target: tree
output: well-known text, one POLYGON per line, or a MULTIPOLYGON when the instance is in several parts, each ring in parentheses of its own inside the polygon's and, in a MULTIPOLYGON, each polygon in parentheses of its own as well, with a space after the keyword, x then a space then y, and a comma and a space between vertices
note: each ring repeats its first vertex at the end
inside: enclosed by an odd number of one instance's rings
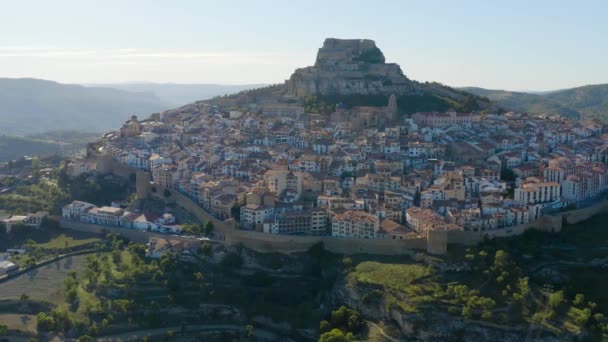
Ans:
POLYGON ((516 176, 512 169, 507 168, 503 168, 501 171, 500 176, 501 180, 508 182, 512 182, 516 180, 516 176))
POLYGON ((34 178, 38 178, 40 174, 40 160, 38 157, 34 157, 31 159, 32 177, 34 178))
POLYGON ((176 265, 177 265, 177 261, 178 257, 177 254, 171 251, 167 251, 161 256, 160 261, 160 268, 165 272, 173 271, 176 265))
POLYGON ((83 335, 78 338, 78 342, 89 342, 93 341, 93 338, 91 336, 87 335, 83 335))
POLYGON ((202 226, 200 225, 190 224, 187 224, 183 225, 183 231, 189 234, 198 235, 200 235, 202 231, 202 226))
POLYGON ((579 315, 575 318, 575 321, 582 330, 586 325, 592 315, 591 310, 588 308, 584 308, 586 309, 581 310, 579 315))
POLYGON ((210 220, 205 224, 204 228, 204 232, 205 236, 208 236, 213 232, 214 228, 214 224, 210 220))
POLYGON ((204 242, 200 247, 198 253, 207 256, 211 256, 213 251, 211 246, 208 242, 204 242))
POLYGON ((562 291, 558 291, 553 293, 549 296, 549 305, 554 309, 559 307, 564 301, 564 292, 562 291))
POLYGON ((232 218, 233 217, 234 218, 236 222, 240 222, 240 216, 241 206, 237 205, 236 205, 232 207, 230 213, 232 218))
POLYGON ((0 336, 3 336, 8 334, 8 326, 3 324, 0 324, 0 336))
POLYGON ((340 330, 336 328, 335 328, 330 331, 322 334, 319 339, 319 342, 349 342, 349 340, 345 334, 340 330))
POLYGON ((509 262, 509 257, 508 253, 503 250, 497 250, 495 254, 494 263, 494 267, 497 271, 501 271, 505 269, 508 266, 509 262))
POLYGON ((468 319, 470 319, 472 316, 472 311, 470 307, 468 306, 464 306, 462 310, 462 314, 463 318, 468 319))
POLYGON ((146 253, 146 249, 145 245, 137 243, 130 242, 128 246, 128 250, 129 252, 142 258, 144 257, 146 253))
POLYGON ((30 297, 25 293, 22 293, 20 297, 20 301, 24 302, 29 300, 30 297))
POLYGON ((575 306, 580 308, 581 307, 585 304, 585 297, 584 295, 579 293, 580 294, 576 294, 574 299, 572 303, 575 306))
POLYGON ((346 258, 343 258, 342 262, 344 266, 344 270, 347 272, 349 272, 352 270, 353 266, 353 262, 352 258, 348 257, 344 257, 346 258))
POLYGON ((331 330, 331 325, 327 320, 323 320, 320 322, 320 326, 319 330, 321 334, 322 334, 331 330))
POLYGON ((358 332, 363 328, 364 324, 361 314, 358 311, 342 306, 336 310, 332 311, 330 319, 331 326, 334 328, 338 328, 344 331, 350 331, 354 333, 358 332))
POLYGON ((248 323, 245 327, 245 336, 249 338, 253 337, 253 329, 254 329, 253 325, 249 324, 248 323))
POLYGON ((28 257, 25 263, 26 268, 33 267, 36 263, 35 259, 31 258, 30 256, 29 259, 28 257))
POLYGON ((122 255, 120 250, 116 249, 117 250, 113 250, 111 254, 112 258, 112 261, 117 265, 121 263, 122 259, 122 255))
POLYGON ((41 312, 37 315, 37 330, 40 331, 44 332, 51 331, 56 328, 56 324, 55 319, 50 315, 45 314, 47 313, 41 312))
POLYGON ((519 278, 518 280, 517 287, 519 291, 518 293, 514 293, 513 296, 515 300, 518 300, 524 302, 528 296, 530 292, 529 283, 528 284, 528 279, 527 277, 525 278, 519 278))

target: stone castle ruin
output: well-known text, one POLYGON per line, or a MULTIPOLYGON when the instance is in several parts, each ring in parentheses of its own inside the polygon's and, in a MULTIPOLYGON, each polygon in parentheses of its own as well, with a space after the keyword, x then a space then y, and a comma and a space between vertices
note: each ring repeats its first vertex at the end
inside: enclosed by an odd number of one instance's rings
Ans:
POLYGON ((313 95, 384 95, 409 93, 416 90, 416 84, 407 78, 403 73, 399 65, 395 63, 386 63, 382 51, 378 48, 373 40, 361 39, 343 39, 327 38, 318 52, 315 65, 303 68, 297 69, 286 82, 288 96, 302 97, 313 95))

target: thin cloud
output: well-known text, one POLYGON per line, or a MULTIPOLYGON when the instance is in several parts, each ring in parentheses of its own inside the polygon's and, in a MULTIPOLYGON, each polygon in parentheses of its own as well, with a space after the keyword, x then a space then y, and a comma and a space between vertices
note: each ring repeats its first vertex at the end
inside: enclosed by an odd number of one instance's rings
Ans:
POLYGON ((263 61, 269 58, 274 59, 288 58, 289 54, 283 54, 263 52, 238 51, 236 52, 196 50, 190 49, 175 49, 171 50, 157 49, 136 49, 132 48, 124 49, 72 49, 40 47, 7 47, 0 46, 0 57, 21 57, 26 58, 30 57, 39 58, 53 57, 74 58, 79 58, 85 56, 121 59, 155 58, 160 59, 206 59, 210 61, 216 59, 220 61, 227 58, 231 60, 258 60, 263 61))

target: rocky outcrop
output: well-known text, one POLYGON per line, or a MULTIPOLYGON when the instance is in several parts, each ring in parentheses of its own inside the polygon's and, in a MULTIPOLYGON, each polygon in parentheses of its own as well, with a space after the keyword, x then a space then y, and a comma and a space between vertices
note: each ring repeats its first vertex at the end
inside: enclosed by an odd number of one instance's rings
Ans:
POLYGON ((361 39, 343 39, 327 38, 318 52, 315 65, 309 67, 297 69, 286 83, 288 95, 300 97, 311 95, 375 95, 404 94, 413 92, 417 90, 417 84, 406 77, 398 64, 385 62, 385 57, 373 40, 361 39))
POLYGON ((527 336, 534 335, 535 341, 554 342, 565 340, 564 336, 556 336, 549 331, 540 327, 533 327, 505 325, 476 320, 468 320, 448 313, 447 308, 443 306, 431 304, 419 307, 419 312, 413 313, 407 313, 395 305, 389 305, 383 300, 379 302, 371 302, 365 303, 362 299, 364 290, 358 286, 353 286, 347 282, 341 281, 334 283, 334 288, 330 296, 330 301, 334 307, 345 305, 360 311, 365 319, 383 322, 394 326, 399 329, 402 339, 410 341, 446 341, 457 340, 469 342, 484 341, 504 341, 513 342, 525 340, 527 336))

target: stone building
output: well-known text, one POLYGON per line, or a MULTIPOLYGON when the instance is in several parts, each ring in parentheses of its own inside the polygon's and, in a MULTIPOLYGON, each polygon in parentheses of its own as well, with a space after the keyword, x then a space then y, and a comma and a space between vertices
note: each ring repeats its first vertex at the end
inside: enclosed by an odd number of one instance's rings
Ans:
POLYGON ((124 138, 134 137, 139 135, 141 133, 142 129, 142 125, 138 120, 137 116, 133 115, 130 119, 125 122, 120 129, 120 136, 124 138))

